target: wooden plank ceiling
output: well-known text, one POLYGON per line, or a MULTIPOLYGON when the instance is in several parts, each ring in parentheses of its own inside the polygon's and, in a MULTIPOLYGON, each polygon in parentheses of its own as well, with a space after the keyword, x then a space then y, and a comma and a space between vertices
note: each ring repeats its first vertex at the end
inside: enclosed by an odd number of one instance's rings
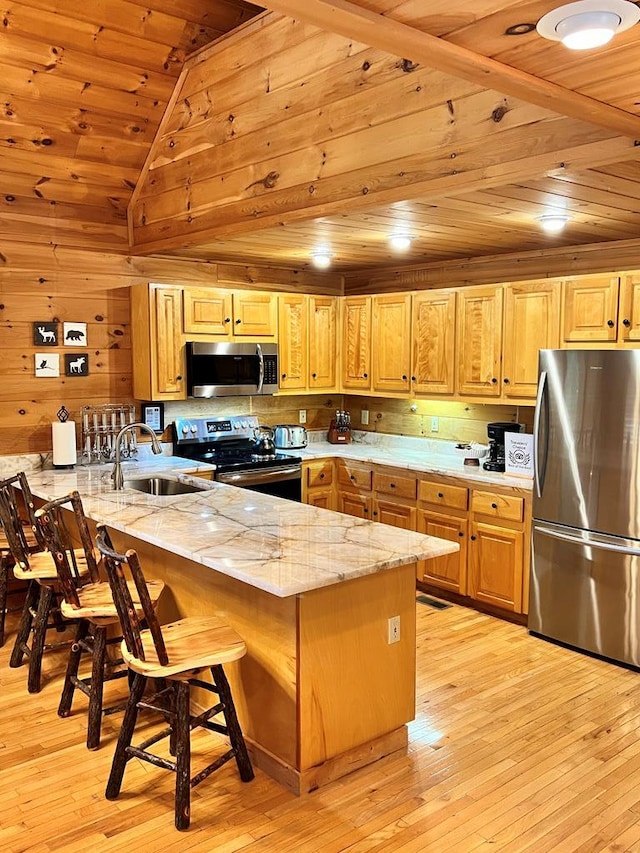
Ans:
POLYGON ((154 0, 149 4, 111 0, 83 6, 74 0, 22 0, 5 4, 0 64, 5 93, 0 139, 0 227, 7 238, 136 254, 157 254, 298 267, 308 265, 312 248, 325 243, 334 255, 334 270, 344 271, 629 239, 639 237, 640 145, 640 24, 599 50, 575 53, 530 31, 514 35, 560 3, 505 0, 304 0, 264 0, 273 13, 256 17, 259 7, 237 0, 154 0), (535 218, 549 207, 563 207, 572 218, 562 236, 544 236, 535 218), (400 226, 416 237, 410 251, 400 257, 390 250, 386 237, 400 226), (127 236, 126 213, 130 205, 131 227, 127 236), (242 24, 240 30, 204 48, 242 24))

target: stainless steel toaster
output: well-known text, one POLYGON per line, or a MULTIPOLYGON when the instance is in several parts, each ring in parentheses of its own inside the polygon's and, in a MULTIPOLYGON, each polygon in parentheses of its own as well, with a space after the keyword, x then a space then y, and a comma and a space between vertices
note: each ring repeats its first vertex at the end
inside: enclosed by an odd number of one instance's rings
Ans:
POLYGON ((275 444, 277 449, 299 449, 307 446, 307 433, 305 427, 295 424, 284 424, 274 426, 274 436, 275 444))

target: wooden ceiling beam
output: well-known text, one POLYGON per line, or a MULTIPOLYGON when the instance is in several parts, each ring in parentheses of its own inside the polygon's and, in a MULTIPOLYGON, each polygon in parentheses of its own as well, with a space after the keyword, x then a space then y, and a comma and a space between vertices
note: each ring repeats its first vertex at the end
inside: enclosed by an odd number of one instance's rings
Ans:
POLYGON ((304 4, 296 0, 261 0, 262 5, 269 9, 312 24, 320 28, 425 65, 508 95, 514 96, 557 113, 608 128, 626 136, 640 139, 640 117, 504 64, 460 46, 364 8, 348 0, 305 0, 304 4))

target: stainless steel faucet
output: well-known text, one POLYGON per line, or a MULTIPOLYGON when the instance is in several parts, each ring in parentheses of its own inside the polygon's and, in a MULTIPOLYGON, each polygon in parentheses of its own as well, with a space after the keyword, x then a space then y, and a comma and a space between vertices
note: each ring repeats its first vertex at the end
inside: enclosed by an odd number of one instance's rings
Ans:
POLYGON ((126 424, 119 432, 115 441, 115 462, 111 476, 114 482, 114 490, 122 490, 124 486, 124 480, 121 467, 121 448, 123 436, 129 431, 139 428, 151 435, 152 441, 152 452, 157 455, 162 453, 162 448, 154 431, 146 424, 142 422, 126 424))

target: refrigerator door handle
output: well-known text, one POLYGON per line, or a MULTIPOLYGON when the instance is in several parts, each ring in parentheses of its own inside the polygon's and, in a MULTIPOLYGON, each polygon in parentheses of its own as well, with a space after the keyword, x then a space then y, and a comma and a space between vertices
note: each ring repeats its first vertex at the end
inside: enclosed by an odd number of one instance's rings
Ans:
POLYGON ((550 537, 576 544, 603 550, 612 551, 633 556, 640 556, 640 548, 632 548, 610 542, 588 539, 581 536, 573 535, 540 525, 534 525, 534 531, 550 537))
MULTIPOLYGON (((540 440, 540 423, 543 400, 545 399, 545 395, 547 378, 547 371, 541 371, 539 379, 535 411, 533 431, 534 431, 534 482, 538 499, 542 496, 543 480, 540 475, 541 470, 540 459, 541 455, 540 440)), ((546 451, 545 453, 544 468, 546 470, 546 451)), ((546 449, 548 452, 548 446, 546 441, 546 449)))

